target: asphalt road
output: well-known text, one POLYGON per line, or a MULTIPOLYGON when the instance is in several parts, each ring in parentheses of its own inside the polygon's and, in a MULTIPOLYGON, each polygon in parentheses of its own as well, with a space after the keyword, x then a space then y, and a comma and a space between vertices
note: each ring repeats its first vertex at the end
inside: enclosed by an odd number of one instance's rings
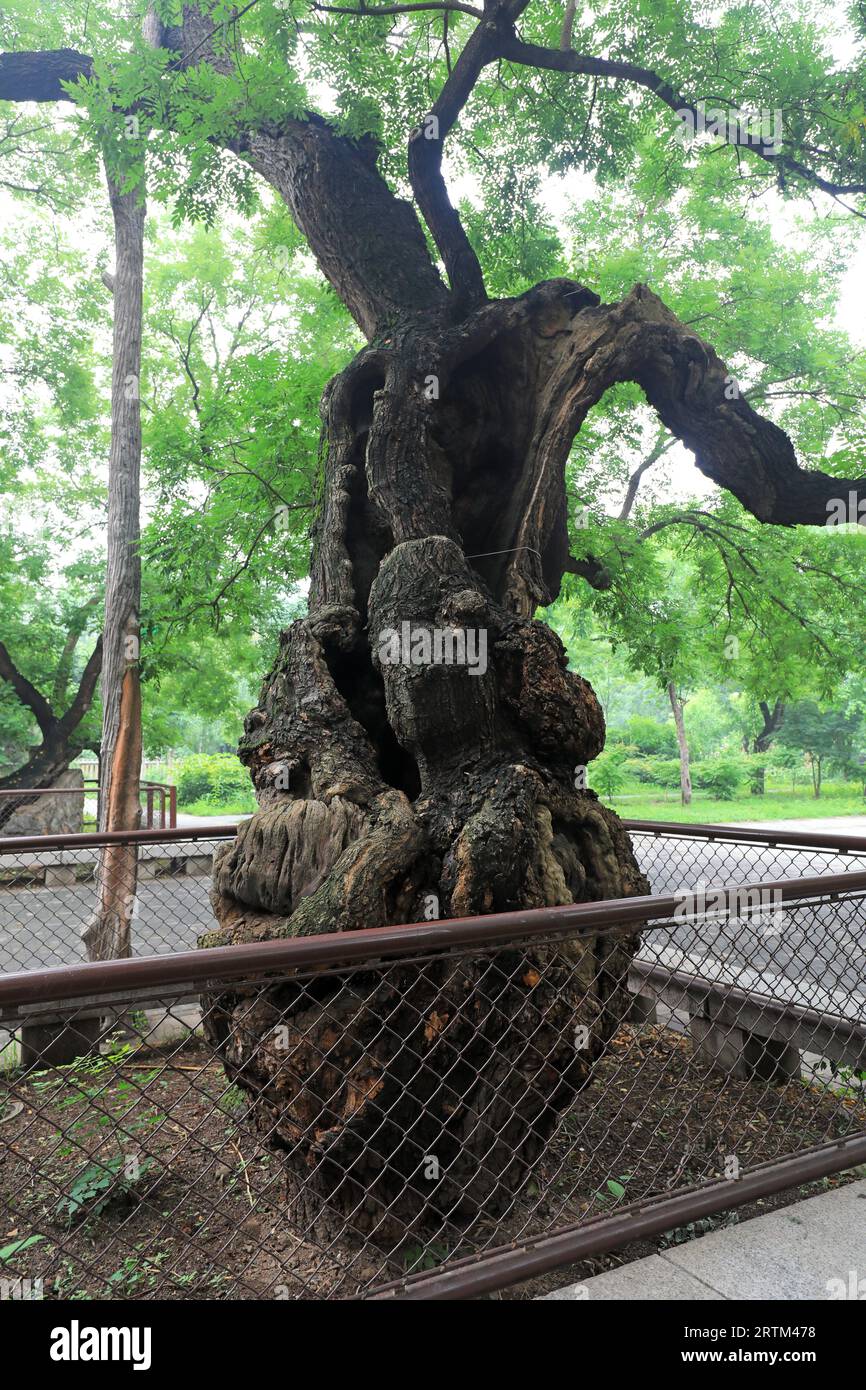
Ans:
MULTIPOLYGON (((781 917, 770 902, 762 915, 705 914, 686 916, 645 929, 641 955, 693 973, 708 975, 827 1010, 850 1012, 850 996, 858 996, 857 1012, 866 1008, 866 900, 846 898, 834 903, 784 906, 781 917)), ((740 884, 761 879, 785 879, 866 868, 866 855, 848 856, 817 850, 788 850, 642 835, 634 837, 636 854, 656 893, 700 893, 702 885, 740 884)), ((80 933, 93 905, 93 884, 64 887, 8 887, 0 890, 0 972, 75 963, 84 959, 80 933)), ((134 953, 144 955, 194 948, 197 936, 214 923, 208 897, 209 875, 140 880, 134 925, 134 953)))

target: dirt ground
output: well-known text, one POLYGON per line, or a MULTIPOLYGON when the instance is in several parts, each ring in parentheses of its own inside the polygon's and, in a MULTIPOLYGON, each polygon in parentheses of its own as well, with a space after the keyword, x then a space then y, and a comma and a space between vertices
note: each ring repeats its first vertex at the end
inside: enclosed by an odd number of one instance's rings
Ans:
MULTIPOLYGON (((294 1228, 279 1156, 265 1148, 244 1120, 245 1097, 227 1083, 221 1067, 193 1037, 168 1049, 150 1051, 119 1041, 110 1054, 61 1069, 0 1080, 0 1281, 42 1280, 35 1293, 49 1299, 275 1299, 353 1297, 390 1280, 495 1246, 521 1241, 616 1209, 620 1205, 722 1175, 733 1157, 744 1171, 773 1158, 866 1128, 863 1090, 854 1078, 836 1077, 832 1090, 824 1083, 736 1081, 698 1065, 687 1037, 664 1027, 621 1028, 592 1085, 563 1123, 538 1170, 504 1219, 476 1223, 471 1231, 443 1230, 412 1238, 389 1256, 374 1247, 320 1246, 294 1228)), ((493 1298, 530 1298, 734 1221, 742 1220, 862 1175, 849 1171, 554 1272, 493 1298)))

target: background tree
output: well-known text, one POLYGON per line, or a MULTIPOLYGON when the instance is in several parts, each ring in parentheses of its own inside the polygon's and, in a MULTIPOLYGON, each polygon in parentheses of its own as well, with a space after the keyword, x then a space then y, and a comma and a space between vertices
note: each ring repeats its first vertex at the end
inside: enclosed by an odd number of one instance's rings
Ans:
POLYGON ((851 760, 859 723, 857 716, 833 709, 822 710, 816 702, 802 701, 791 706, 779 735, 779 741, 786 747, 804 751, 811 771, 814 798, 820 798, 824 770, 828 760, 842 767, 851 760))
MULTIPOLYGON (((0 786, 5 790, 52 785, 84 747, 98 745, 97 685, 101 659, 99 633, 103 579, 99 558, 100 486, 94 457, 100 445, 99 365, 92 344, 102 319, 94 259, 57 238, 52 227, 53 208, 43 212, 32 193, 28 217, 6 229, 0 259, 0 498, 0 733, 3 766, 0 786)), ((30 799, 6 796, 0 799, 0 826, 30 799)), ((10 119, 17 133, 36 124, 10 119)), ((17 144, 15 158, 24 158, 17 144)))

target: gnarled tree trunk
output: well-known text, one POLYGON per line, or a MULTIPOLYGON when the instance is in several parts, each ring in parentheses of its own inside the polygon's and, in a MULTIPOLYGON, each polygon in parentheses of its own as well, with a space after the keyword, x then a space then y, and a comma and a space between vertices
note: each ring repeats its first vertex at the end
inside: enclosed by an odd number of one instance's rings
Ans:
MULTIPOLYGON (((238 942, 616 897, 648 891, 620 822, 574 774, 602 750, 605 723, 593 690, 568 667, 561 641, 530 614, 557 589, 568 557, 562 472, 579 415, 590 407, 582 366, 599 347, 591 294, 563 280, 515 300, 486 306, 457 326, 419 316, 390 341, 367 348, 330 387, 324 403, 327 463, 322 511, 316 528, 308 618, 290 626, 240 745, 262 807, 216 862, 213 900, 220 926, 206 944, 238 942)), ((635 940, 623 934, 557 950, 515 950, 489 960, 440 961, 304 990, 285 982, 252 999, 241 990, 212 999, 208 1026, 232 1077, 251 1095, 260 1130, 282 1151, 295 1192, 295 1215, 330 1235, 351 1232, 390 1238, 417 1220, 462 1220, 513 1201, 563 1109, 572 1103, 625 1010, 625 974, 635 940), (424 1173, 432 1155, 440 1177, 424 1173)))

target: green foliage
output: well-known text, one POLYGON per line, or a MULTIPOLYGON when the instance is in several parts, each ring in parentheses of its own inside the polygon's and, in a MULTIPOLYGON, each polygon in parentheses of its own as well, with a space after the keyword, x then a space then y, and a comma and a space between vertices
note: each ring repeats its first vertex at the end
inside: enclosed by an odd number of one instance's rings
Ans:
POLYGON ((838 708, 823 708, 814 701, 802 701, 793 705, 786 713, 786 717, 778 738, 786 748, 801 750, 805 755, 811 769, 814 794, 820 796, 825 765, 830 764, 850 774, 854 760, 853 750, 860 733, 861 718, 858 712, 848 712, 838 708))
POLYGON ((14 1258, 27 1249, 46 1238, 41 1235, 33 1235, 31 1236, 19 1239, 1 1248, 0 1249, 0 1263, 6 1263, 14 1258))
POLYGON ((624 724, 609 730, 608 737, 609 742, 619 742, 634 748, 638 753, 648 755, 672 755, 677 753, 676 732, 672 723, 665 724, 646 716, 633 715, 624 724))
MULTIPOLYGON (((224 149, 242 129, 319 110, 342 133, 380 147, 380 168, 404 195, 407 134, 435 99, 476 20, 462 11, 382 15, 315 12, 302 0, 259 0, 242 15, 219 0, 216 51, 239 58, 232 73, 146 45, 125 7, 98 2, 7 0, 0 14, 0 49, 74 48, 95 55, 93 76, 75 85, 76 107, 0 126, 4 198, 23 204, 0 248, 0 496, 0 635, 40 690, 53 685, 68 625, 101 590, 110 308, 99 274, 109 259, 100 160, 130 189, 141 187, 147 160, 150 208, 143 371, 146 506, 142 667, 147 751, 232 741, 284 623, 303 608, 310 519, 318 485, 319 396, 359 339, 330 287, 312 269, 296 226, 258 181, 247 156, 224 149)), ((793 201, 784 238, 770 216, 803 189, 773 163, 704 141, 682 143, 676 116, 643 87, 502 63, 486 68, 447 146, 447 172, 493 296, 519 293, 544 276, 573 274, 608 300, 645 281, 725 357, 751 403, 784 426, 807 466, 859 477, 866 440, 866 358, 836 325, 853 225, 847 210, 818 198, 808 219, 793 201)), ((568 466, 571 554, 599 562, 611 582, 599 592, 570 575, 550 616, 567 641, 573 664, 596 685, 618 742, 668 763, 675 750, 664 690, 674 682, 698 762, 726 755, 735 737, 754 739, 758 701, 836 701, 861 656, 866 535, 767 529, 715 491, 682 490, 683 452, 649 411, 635 383, 611 390, 584 422, 568 466)), ((849 54, 839 55, 840 17, 828 6, 686 6, 676 0, 627 0, 575 14, 573 48, 658 70, 692 98, 716 91, 742 108, 778 106, 784 113, 786 151, 844 183, 866 178, 863 5, 848 7, 849 54)), ((0 686, 0 760, 20 762, 37 732, 21 706, 0 686)), ((563 5, 534 0, 519 19, 523 39, 559 47, 563 5)), ((73 681, 100 624, 92 609, 74 657, 73 681)), ((179 23, 182 5, 158 0, 165 22, 179 23)), ((96 739, 97 710, 85 735, 96 739)))
POLYGON ((592 787, 598 790, 608 799, 612 798, 621 790, 625 783, 624 770, 626 759, 625 751, 621 749, 611 749, 603 752, 592 762, 590 774, 592 787))
POLYGON ((640 776, 638 780, 645 781, 664 788, 670 789, 679 787, 681 774, 679 758, 648 758, 643 760, 645 771, 645 776, 640 776))
POLYGON ((763 794, 765 787, 767 769, 769 761, 767 755, 757 754, 751 754, 746 761, 746 775, 748 780, 750 792, 763 794))
POLYGON ((74 1062, 51 1073, 38 1073, 31 1081, 33 1088, 53 1111, 70 1112, 61 1130, 57 1131, 57 1151, 62 1157, 79 1158, 84 1154, 88 1159, 76 1168, 55 1208, 69 1225, 99 1216, 110 1204, 134 1200, 139 1183, 153 1165, 151 1159, 138 1157, 142 1135, 164 1123, 166 1116, 157 1112, 139 1110, 140 1097, 156 1079, 157 1071, 135 1073, 127 1080, 120 1069, 132 1055, 132 1044, 124 1043, 112 1036, 106 1052, 80 1056, 74 1062), (104 1098, 109 1088, 116 1115, 107 1112, 104 1098), (109 1136, 104 1131, 116 1120, 109 1136), (107 1145, 116 1151, 105 1152, 107 1145))
POLYGON ((785 721, 778 739, 784 746, 801 750, 813 757, 836 759, 839 763, 847 761, 850 757, 859 722, 857 716, 837 709, 822 709, 815 701, 803 701, 795 704, 787 711, 785 721))
POLYGON ((134 1196, 136 1184, 153 1165, 151 1160, 145 1160, 138 1165, 135 1178, 126 1177, 127 1158, 121 1155, 90 1164, 78 1173, 69 1188, 57 1204, 57 1212, 70 1226, 80 1221, 98 1216, 112 1203, 130 1200, 134 1196))
POLYGON ((742 757, 737 758, 730 756, 710 759, 691 765, 691 775, 693 784, 698 788, 709 791, 715 799, 727 801, 733 800, 748 770, 742 757))
POLYGON ((183 759, 176 765, 175 773, 179 805, 183 807, 199 800, 211 801, 216 803, 249 793, 250 789, 249 774, 234 754, 216 754, 212 755, 193 755, 183 759))

